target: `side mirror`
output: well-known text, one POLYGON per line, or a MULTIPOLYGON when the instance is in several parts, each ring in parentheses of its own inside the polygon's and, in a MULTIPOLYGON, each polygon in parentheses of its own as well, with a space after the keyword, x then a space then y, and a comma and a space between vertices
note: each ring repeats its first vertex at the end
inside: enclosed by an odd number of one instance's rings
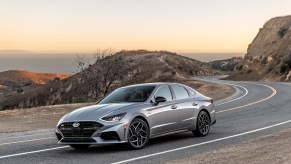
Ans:
POLYGON ((154 105, 157 105, 162 102, 166 102, 166 98, 158 96, 158 97, 155 98, 155 102, 154 105))

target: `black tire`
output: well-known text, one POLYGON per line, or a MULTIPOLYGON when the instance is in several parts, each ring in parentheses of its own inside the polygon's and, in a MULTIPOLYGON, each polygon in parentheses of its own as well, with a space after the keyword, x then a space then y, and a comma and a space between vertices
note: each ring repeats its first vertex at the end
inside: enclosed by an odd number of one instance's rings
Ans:
POLYGON ((87 144, 71 144, 70 147, 76 149, 86 149, 91 145, 87 144))
POLYGON ((192 131, 195 136, 199 136, 200 137, 205 136, 209 133, 210 129, 211 121, 210 123, 210 118, 207 112, 205 111, 200 111, 197 118, 196 128, 197 129, 192 131))
POLYGON ((137 118, 135 118, 130 124, 128 128, 128 145, 130 149, 140 149, 144 147, 147 143, 149 139, 150 133, 150 132, 149 128, 147 124, 144 120, 137 118))

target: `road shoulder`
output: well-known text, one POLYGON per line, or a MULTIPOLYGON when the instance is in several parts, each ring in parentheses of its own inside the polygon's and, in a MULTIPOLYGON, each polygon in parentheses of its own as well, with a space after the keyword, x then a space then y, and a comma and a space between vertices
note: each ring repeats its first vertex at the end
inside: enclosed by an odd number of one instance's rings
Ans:
POLYGON ((187 158, 175 160, 170 162, 170 164, 178 163, 183 164, 189 163, 193 163, 194 160, 196 164, 202 163, 214 163, 218 164, 233 163, 237 163, 241 164, 246 163, 260 164, 271 163, 290 163, 291 159, 291 148, 290 144, 291 132, 291 128, 280 132, 276 134, 269 135, 245 142, 227 147, 192 156, 187 158))

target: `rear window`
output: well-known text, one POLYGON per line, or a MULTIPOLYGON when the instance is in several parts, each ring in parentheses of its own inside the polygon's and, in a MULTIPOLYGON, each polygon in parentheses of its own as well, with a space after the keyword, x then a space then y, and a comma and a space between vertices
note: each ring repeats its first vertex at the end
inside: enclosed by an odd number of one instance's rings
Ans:
POLYGON ((175 93, 176 99, 182 99, 189 98, 189 96, 188 92, 184 87, 177 85, 172 85, 173 92, 175 93))
POLYGON ((189 88, 187 88, 188 93, 189 91, 190 96, 195 96, 196 92, 193 90, 189 88))

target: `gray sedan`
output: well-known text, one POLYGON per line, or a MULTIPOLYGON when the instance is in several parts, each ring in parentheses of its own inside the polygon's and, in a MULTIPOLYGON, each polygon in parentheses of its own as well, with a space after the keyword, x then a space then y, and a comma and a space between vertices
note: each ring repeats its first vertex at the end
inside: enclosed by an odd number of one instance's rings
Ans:
POLYGON ((192 131, 195 136, 206 136, 209 132, 210 128, 216 121, 214 108, 212 99, 205 96, 188 86, 176 83, 146 83, 118 88, 106 96, 95 105, 79 108, 64 116, 60 120, 57 125, 56 134, 60 144, 65 144, 77 149, 83 149, 94 144, 105 144, 126 143, 130 148, 137 149, 143 148, 151 138, 188 131, 192 131))

